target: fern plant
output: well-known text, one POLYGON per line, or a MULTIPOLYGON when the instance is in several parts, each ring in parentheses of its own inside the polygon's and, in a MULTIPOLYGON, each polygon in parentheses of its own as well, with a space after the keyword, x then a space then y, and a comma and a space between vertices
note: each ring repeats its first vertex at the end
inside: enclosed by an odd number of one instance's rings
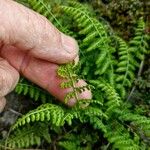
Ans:
POLYGON ((23 79, 18 84, 15 91, 19 94, 28 96, 34 100, 40 100, 41 105, 20 117, 11 128, 10 136, 8 138, 1 141, 1 147, 6 149, 9 148, 15 149, 20 148, 32 148, 36 146, 40 148, 52 149, 77 150, 108 149, 131 150, 147 150, 149 146, 148 142, 145 142, 145 137, 148 141, 150 137, 149 130, 150 118, 133 110, 135 106, 131 102, 127 100, 127 98, 135 80, 140 65, 148 51, 149 47, 148 43, 149 37, 145 32, 145 24, 142 18, 139 20, 138 25, 135 30, 135 36, 129 41, 124 40, 112 31, 108 24, 98 20, 88 7, 77 2, 69 0, 66 6, 59 5, 59 11, 54 13, 49 3, 42 0, 26 0, 25 3, 32 9, 46 17, 51 21, 63 32, 75 36, 79 42, 80 50, 80 66, 76 66, 72 63, 61 65, 58 69, 57 73, 63 80, 59 88, 70 88, 73 90, 65 95, 64 102, 67 103, 70 99, 74 98, 77 102, 75 106, 70 109, 62 104, 52 101, 52 96, 45 91, 31 83, 23 79), (91 90, 93 94, 93 99, 81 99, 79 95, 85 90, 91 90), (79 76, 84 77, 88 83, 88 85, 81 87, 77 87, 76 85, 79 80, 79 76), (73 24, 68 25, 69 29, 63 26, 66 24, 65 20, 58 19, 57 16, 62 16, 71 22, 73 19, 73 24))

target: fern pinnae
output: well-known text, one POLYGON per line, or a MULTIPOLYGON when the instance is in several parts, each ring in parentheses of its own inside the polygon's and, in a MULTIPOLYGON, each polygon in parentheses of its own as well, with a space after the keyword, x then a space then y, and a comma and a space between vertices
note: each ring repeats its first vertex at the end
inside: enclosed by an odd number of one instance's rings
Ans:
POLYGON ((106 96, 108 101, 106 102, 105 106, 107 106, 106 112, 105 112, 107 116, 108 114, 111 115, 114 111, 114 110, 120 107, 122 102, 120 97, 119 95, 112 86, 103 80, 97 80, 99 81, 91 80, 90 83, 97 86, 97 88, 103 91, 106 96))
POLYGON ((114 124, 113 122, 110 126, 107 126, 107 133, 105 133, 105 135, 108 139, 109 142, 113 144, 113 148, 115 149, 124 150, 140 150, 140 148, 135 142, 133 138, 132 140, 132 138, 129 131, 121 124, 119 122, 115 121, 114 120, 114 124))
POLYGON ((40 106, 36 109, 29 112, 25 115, 18 119, 16 123, 13 125, 12 129, 14 130, 20 126, 22 126, 26 124, 29 124, 30 122, 45 121, 50 121, 51 123, 57 125, 55 126, 60 126, 64 124, 64 123, 62 119, 64 116, 64 110, 59 106, 52 104, 51 104, 47 103, 49 104, 44 104, 40 106))
POLYGON ((72 150, 70 149, 75 150, 76 149, 77 150, 81 150, 79 146, 77 146, 77 144, 73 141, 71 141, 67 140, 69 141, 64 140, 66 141, 61 141, 57 144, 66 150, 72 150))
POLYGON ((31 146, 37 145, 39 146, 42 142, 43 137, 49 144, 51 141, 51 140, 50 136, 48 132, 48 127, 47 123, 37 123, 33 125, 28 125, 22 128, 23 129, 18 129, 14 131, 14 134, 9 137, 7 143, 6 147, 7 146, 9 148, 15 149, 22 148, 27 148, 31 146), (38 129, 38 133, 37 131, 38 129))
POLYGON ((15 90, 16 93, 18 94, 22 94, 26 96, 27 95, 31 98, 36 101, 39 100, 40 100, 44 103, 46 101, 51 101, 51 97, 49 93, 34 85, 28 82, 19 82, 16 87, 15 90))
POLYGON ((140 60, 141 62, 144 58, 144 54, 145 54, 149 51, 147 50, 148 48, 149 47, 147 41, 148 43, 147 34, 143 33, 145 32, 145 24, 143 20, 143 18, 140 18, 138 22, 137 27, 135 30, 135 37, 129 41, 130 48, 134 56, 135 55, 138 62, 140 60))
POLYGON ((65 103, 67 103, 70 99, 74 98, 77 103, 78 103, 78 102, 80 99, 78 95, 84 91, 84 90, 89 89, 89 86, 87 85, 79 87, 77 86, 78 80, 79 82, 78 76, 75 74, 74 69, 75 71, 75 67, 74 63, 68 63, 70 64, 62 65, 59 67, 57 72, 59 76, 66 80, 67 81, 62 82, 60 86, 63 88, 71 88, 72 90, 71 92, 67 93, 64 99, 65 103))
POLYGON ((59 67, 57 72, 60 77, 67 79, 67 80, 66 82, 62 82, 60 86, 63 88, 67 88, 65 87, 70 88, 68 87, 72 88, 72 92, 67 93, 65 97, 65 103, 67 103, 69 99, 70 100, 71 98, 75 98, 76 101, 80 100, 79 99, 78 94, 76 89, 76 85, 75 85, 77 81, 77 75, 74 74, 73 67, 74 67, 73 64, 65 64, 67 65, 62 65, 59 67))
POLYGON ((78 2, 73 0, 69 0, 69 5, 76 8, 80 8, 81 9, 89 15, 90 15, 90 13, 88 7, 87 7, 84 5, 78 2))
POLYGON ((71 82, 74 94, 74 95, 76 102, 79 100, 78 94, 75 89, 76 88, 75 84, 76 84, 74 80, 72 75, 71 74, 70 70, 67 66, 67 71, 69 74, 69 78, 71 82))
POLYGON ((150 137, 150 135, 146 133, 150 130, 150 119, 148 117, 139 115, 140 114, 135 114, 129 111, 126 110, 122 111, 124 110, 120 111, 118 109, 117 113, 121 114, 120 115, 119 119, 125 121, 130 121, 130 122, 132 125, 137 127, 137 128, 139 127, 147 137, 150 137))
POLYGON ((136 67, 136 63, 134 63, 134 59, 126 42, 120 38, 119 37, 115 37, 115 38, 118 42, 119 46, 118 51, 119 49, 119 60, 116 71, 117 75, 116 76, 116 84, 117 84, 116 86, 119 91, 120 91, 121 97, 124 97, 125 95, 125 88, 127 87, 131 87, 131 85, 134 79, 134 72, 136 67))

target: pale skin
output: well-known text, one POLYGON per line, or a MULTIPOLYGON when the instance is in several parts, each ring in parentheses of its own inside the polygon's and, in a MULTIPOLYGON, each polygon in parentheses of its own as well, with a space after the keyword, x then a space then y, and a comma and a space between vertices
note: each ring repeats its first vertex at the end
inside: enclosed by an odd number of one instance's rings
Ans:
MULTIPOLYGON (((59 64, 67 63, 77 59, 78 57, 78 45, 76 41, 72 38, 62 33, 57 29, 44 17, 16 2, 12 0, 0 0, 0 111, 1 113, 6 103, 5 96, 13 90, 18 82, 20 74, 49 92, 59 100, 63 102, 65 95, 72 89, 61 89, 60 84, 63 80, 56 74, 59 64)), ((91 92, 87 90, 78 96, 83 99, 87 99, 91 98, 91 92)), ((73 106, 76 102, 75 99, 71 99, 68 103, 69 106, 73 106)), ((77 84, 77 86, 82 86, 87 84, 81 79, 77 84)))

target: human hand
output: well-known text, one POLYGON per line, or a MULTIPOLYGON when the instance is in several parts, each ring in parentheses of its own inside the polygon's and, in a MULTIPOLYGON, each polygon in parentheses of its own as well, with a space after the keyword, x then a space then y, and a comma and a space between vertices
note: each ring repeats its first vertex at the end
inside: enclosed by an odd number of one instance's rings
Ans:
MULTIPOLYGON (((71 61, 78 57, 78 47, 77 43, 74 39, 70 37, 65 35, 56 29, 47 19, 31 10, 11 0, 0 0, 0 111, 4 108, 6 101, 4 96, 13 90, 17 83, 19 79, 19 73, 20 73, 27 78, 36 84, 45 89, 61 101, 63 101, 64 97, 71 89, 61 89, 60 84, 62 81, 57 75, 58 64, 66 63, 71 61)), ((78 96, 83 99, 87 98, 91 98, 91 92, 87 90, 78 96)), ((82 79, 77 84, 77 86, 82 86, 86 84, 82 79)), ((71 106, 75 104, 75 100, 73 99, 67 103, 71 106)))

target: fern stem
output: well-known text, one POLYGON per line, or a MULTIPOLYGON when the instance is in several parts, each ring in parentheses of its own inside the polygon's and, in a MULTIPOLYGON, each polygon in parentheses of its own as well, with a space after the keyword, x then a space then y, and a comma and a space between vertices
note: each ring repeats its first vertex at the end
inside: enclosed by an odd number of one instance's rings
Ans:
MULTIPOLYGON (((36 1, 42 4, 40 5, 43 5, 47 12, 53 17, 56 22, 60 27, 61 28, 63 28, 61 24, 60 23, 53 14, 50 10, 42 0, 38 0, 36 1)), ((29 6, 30 4, 33 8, 33 4, 32 3, 31 5, 32 1, 30 3, 30 0, 28 0, 29 6)), ((36 3, 35 4, 36 6, 36 3)), ((36 11, 37 11, 37 10, 36 9, 36 11)))
POLYGON ((144 64, 144 60, 143 60, 140 65, 140 67, 138 73, 138 79, 141 75, 143 70, 144 64))
POLYGON ((49 13, 54 19, 60 27, 61 28, 63 29, 62 25, 60 23, 53 14, 49 9, 48 7, 47 9, 47 6, 42 2, 41 2, 43 5, 47 10, 49 13))
POLYGON ((7 110, 13 113, 18 116, 22 116, 22 114, 21 113, 14 110, 10 108, 7 110))
MULTIPOLYGON (((142 60, 140 66, 137 76, 138 79, 140 77, 144 66, 144 58, 143 61, 142 60)), ((134 85, 127 99, 128 102, 131 98, 133 94, 136 89, 136 86, 134 85)))
POLYGON ((7 150, 6 147, 7 149, 8 139, 12 130, 12 127, 11 127, 8 132, 5 142, 5 149, 3 150, 7 150))

